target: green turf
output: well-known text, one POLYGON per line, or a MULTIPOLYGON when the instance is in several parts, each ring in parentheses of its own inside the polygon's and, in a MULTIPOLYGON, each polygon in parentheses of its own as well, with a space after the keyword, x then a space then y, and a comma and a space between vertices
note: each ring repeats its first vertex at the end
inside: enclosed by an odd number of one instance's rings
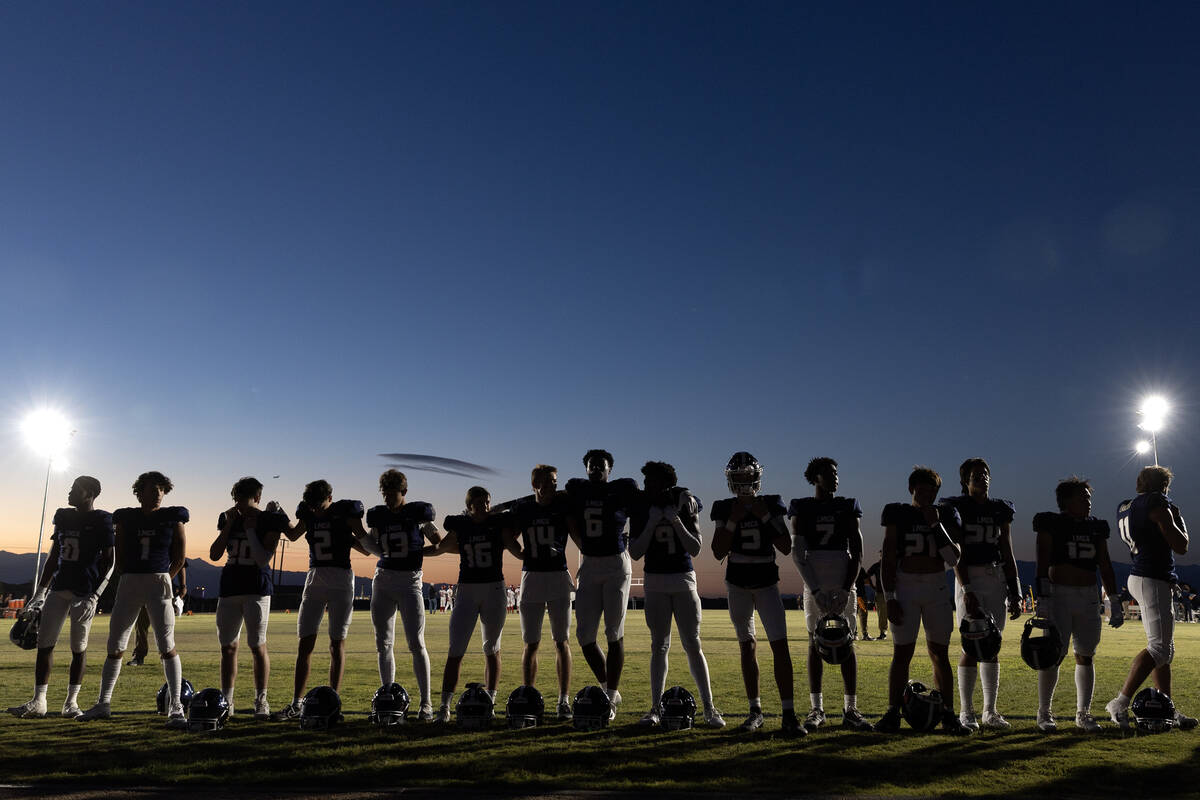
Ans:
MULTIPOLYGON (((204 735, 167 730, 153 711, 155 692, 164 679, 154 654, 142 668, 124 668, 113 699, 114 719, 86 724, 57 718, 22 720, 0 714, 0 783, 69 781, 102 786, 162 784, 225 784, 306 789, 468 787, 504 791, 567 789, 979 796, 1053 791, 1056 796, 1186 794, 1200 793, 1200 732, 1124 737, 1111 725, 1102 736, 1086 736, 1073 728, 1074 686, 1071 662, 1065 663, 1055 702, 1062 732, 1047 737, 1035 730, 1036 680, 1017 654, 1019 623, 1012 623, 1002 656, 1000 709, 1015 726, 1010 733, 983 732, 962 741, 941 734, 888 736, 840 731, 836 714, 828 728, 799 741, 776 736, 779 706, 768 649, 760 653, 768 732, 749 736, 735 732, 746 708, 732 628, 725 611, 706 611, 702 632, 717 701, 731 723, 724 732, 648 733, 635 724, 648 705, 648 635, 640 611, 631 612, 626 632, 627 665, 621 688, 625 700, 617 721, 606 731, 583 735, 560 723, 521 732, 458 733, 454 727, 415 723, 401 729, 377 730, 364 719, 378 681, 373 634, 368 613, 356 613, 347 647, 347 668, 342 693, 348 723, 329 732, 305 732, 290 724, 260 723, 239 714, 223 733, 204 735)), ((186 676, 198 689, 218 685, 218 654, 213 616, 182 617, 176 633, 186 676)), ((1095 715, 1102 720, 1104 703, 1117 692, 1131 658, 1145 643, 1141 626, 1135 620, 1116 632, 1106 628, 1097 659, 1095 715)), ((1176 635, 1175 696, 1183 710, 1200 713, 1200 625, 1179 625, 1176 635)), ((891 641, 860 643, 859 707, 872 719, 883 711, 891 641)), ((270 699, 277 710, 291 697, 295 615, 272 614, 270 632, 274 666, 270 699)), ((33 654, 6 644, 0 651, 0 706, 18 705, 31 695, 33 654)), ((520 639, 518 619, 511 615, 506 630, 501 696, 519 684, 520 639)), ((447 614, 428 617, 427 630, 436 702, 447 639, 447 614)), ((108 618, 102 617, 92 630, 93 656, 79 704, 86 708, 96 697, 108 618)), ((248 651, 243 648, 236 706, 249 711, 253 695, 248 651)), ((52 675, 49 702, 56 712, 66 691, 65 646, 52 675)), ((798 711, 807 711, 807 681, 800 644, 793 643, 798 711)), ((675 643, 667 682, 693 688, 683 653, 675 643)), ((483 678, 478 632, 463 666, 462 682, 483 678)), ((824 704, 831 713, 841 706, 840 677, 827 669, 824 704)), ((552 653, 544 653, 538 684, 549 700, 555 693, 552 653)), ((416 694, 408 653, 397 652, 397 679, 416 694)), ((592 681, 576 648, 573 691, 592 681)), ((314 683, 324 683, 329 657, 320 651, 314 657, 314 683)), ((919 648, 912 675, 929 683, 931 671, 919 648)), ((804 629, 800 613, 788 612, 793 637, 804 629)))

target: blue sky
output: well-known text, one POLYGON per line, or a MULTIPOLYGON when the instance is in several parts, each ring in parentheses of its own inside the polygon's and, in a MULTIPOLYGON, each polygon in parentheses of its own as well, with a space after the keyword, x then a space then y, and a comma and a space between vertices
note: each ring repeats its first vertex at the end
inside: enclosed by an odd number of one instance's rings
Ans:
MULTIPOLYGON (((505 473, 490 485, 502 497, 525 491, 529 466, 544 460, 575 476, 587 447, 611 449, 624 476, 649 458, 668 460, 708 504, 726 493, 721 468, 733 450, 750 449, 767 466, 767 490, 796 497, 808 458, 830 454, 842 463, 843 489, 863 502, 868 548, 878 543, 881 505, 903 498, 910 466, 927 462, 952 480, 962 459, 979 454, 993 462, 993 491, 1018 503, 1017 556, 1032 559, 1031 515, 1052 506, 1055 480, 1075 472, 1094 479, 1098 512, 1111 517, 1136 475, 1134 409, 1144 390, 1164 390, 1176 404, 1161 455, 1179 474, 1173 492, 1185 513, 1196 505, 1199 377, 1193 324, 1200 247, 1196 27, 1200 11, 1183 5, 1076 4, 1044 9, 733 4, 555 4, 116 3, 7 6, 0 22, 0 273, 8 302, 0 321, 0 410, 10 422, 0 454, 0 549, 32 549, 43 473, 14 432, 27 407, 52 402, 78 421, 70 474, 87 471, 106 483, 101 505, 125 505, 134 475, 155 467, 174 477, 177 501, 195 512, 191 554, 203 554, 233 479, 256 473, 291 506, 305 481, 326 476, 339 495, 373 501, 381 451, 432 453, 484 463, 505 473)), ((413 473, 413 494, 454 512, 469 481, 413 473)), ((720 590, 716 564, 703 564, 704 586, 720 590)))

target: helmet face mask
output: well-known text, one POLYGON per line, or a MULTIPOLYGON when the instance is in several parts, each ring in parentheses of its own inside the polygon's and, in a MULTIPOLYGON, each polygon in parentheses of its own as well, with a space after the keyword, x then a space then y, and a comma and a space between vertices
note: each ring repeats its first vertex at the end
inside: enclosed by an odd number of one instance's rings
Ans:
POLYGON ((374 724, 385 727, 405 724, 410 703, 410 699, 406 690, 399 683, 393 682, 379 687, 373 698, 371 711, 368 718, 374 724))
POLYGON ((574 700, 572 709, 573 717, 573 724, 576 730, 587 731, 599 730, 607 727, 610 718, 611 702, 606 691, 597 686, 587 686, 578 692, 574 700))
POLYGON ((506 720, 509 728, 518 729, 537 727, 543 723, 545 706, 543 696, 534 686, 520 686, 511 693, 506 704, 506 720))
POLYGON ((319 686, 309 691, 302 701, 300 718, 299 722, 302 729, 315 730, 325 730, 332 727, 342 720, 341 707, 341 701, 337 692, 328 686, 319 686))
POLYGON ((852 651, 852 641, 851 630, 848 622, 843 616, 835 614, 828 614, 821 618, 813 635, 813 644, 818 654, 823 661, 832 665, 838 665, 843 663, 849 658, 852 651))
POLYGON ((990 615, 985 614, 978 617, 964 617, 960 624, 960 633, 961 645, 963 652, 972 657, 978 662, 992 661, 999 653, 1002 641, 1000 632, 993 619, 990 615))
POLYGON ((752 454, 744 451, 739 451, 732 456, 726 466, 725 471, 728 487, 732 494, 739 497, 754 497, 761 491, 761 483, 764 470, 762 466, 752 454))
POLYGON ((222 729, 227 722, 230 715, 230 711, 228 702, 220 690, 213 688, 208 688, 194 695, 189 703, 187 729, 193 732, 212 732, 222 729))
POLYGON ((1167 732, 1177 727, 1176 710, 1170 697, 1155 687, 1145 687, 1136 694, 1130 705, 1130 712, 1134 719, 1138 732, 1149 734, 1167 732))
POLYGON ((1060 664, 1065 655, 1065 649, 1062 644, 1062 640, 1056 626, 1048 619, 1036 616, 1026 621, 1021 638, 1021 657, 1032 669, 1039 670, 1055 668, 1060 664))
POLYGON ((456 706, 456 718, 458 726, 465 730, 485 730, 491 727, 491 723, 494 713, 494 704, 491 697, 481 683, 473 682, 467 684, 456 706))
POLYGON ((910 680, 904 690, 901 702, 901 712, 907 722, 916 730, 923 732, 931 731, 940 722, 943 708, 943 701, 940 692, 935 689, 930 689, 918 681, 910 680))
POLYGON ((661 697, 660 704, 662 708, 661 723, 662 727, 667 730, 684 730, 693 728, 697 706, 693 695, 687 690, 680 686, 675 686, 666 690, 661 697))

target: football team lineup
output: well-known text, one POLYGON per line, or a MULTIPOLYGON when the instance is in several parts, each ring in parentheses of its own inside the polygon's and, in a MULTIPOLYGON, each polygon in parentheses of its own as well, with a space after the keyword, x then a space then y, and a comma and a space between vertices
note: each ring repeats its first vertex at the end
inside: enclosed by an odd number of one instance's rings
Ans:
MULTIPOLYGON (((990 469, 983 459, 967 459, 958 470, 962 494, 937 500, 943 479, 932 469, 917 466, 909 477, 910 503, 887 504, 880 518, 885 530, 879 573, 866 579, 878 587, 880 637, 893 640, 882 713, 872 724, 858 704, 857 615, 863 578, 862 510, 854 499, 837 495, 837 462, 813 458, 805 472, 813 494, 790 501, 761 493, 762 467, 749 452, 735 453, 724 470, 732 497, 712 503, 713 535, 701 535, 702 501, 681 486, 670 463, 646 462, 641 482, 610 478, 612 454, 592 449, 582 458, 588 476, 558 488, 556 468, 540 464, 531 471, 533 495, 493 507, 486 488, 468 489, 464 514, 446 516, 439 531, 431 505, 407 499, 407 477, 392 468, 380 475, 381 506, 338 500, 325 480, 309 483, 292 519, 273 501, 260 509, 263 484, 251 477, 236 482, 209 552, 214 561, 225 556, 216 615, 221 687, 195 691, 176 648, 172 580, 183 564, 186 508, 162 505, 173 485, 161 472, 143 472, 132 485, 141 506, 108 513, 95 509, 100 483, 87 475, 75 479, 66 507, 55 513, 52 547, 33 597, 10 632, 14 643, 36 652, 34 698, 8 710, 21 719, 46 717, 54 648, 69 619, 72 659, 62 716, 86 722, 113 717, 113 696, 137 614, 148 611, 165 677, 156 702, 171 728, 206 731, 224 729, 233 714, 241 630, 253 658, 254 718, 325 730, 344 720, 341 690, 353 609, 352 550, 378 557, 370 607, 379 681, 367 720, 386 728, 411 719, 484 731, 501 711, 508 728, 539 727, 553 717, 583 731, 604 729, 618 717, 626 658, 625 635, 632 560, 642 561, 649 657, 647 710, 636 725, 653 729, 724 728, 700 635, 702 612, 691 559, 706 545, 726 566, 729 616, 748 713, 737 731, 750 733, 764 728, 756 613, 768 645, 781 736, 804 737, 828 724, 822 690, 825 666, 836 667, 842 687, 841 728, 893 735, 903 726, 961 736, 1013 728, 999 710, 999 667, 1005 622, 1021 618, 1021 594, 1010 537, 1013 506, 989 495, 990 469), (308 543, 310 564, 296 621, 298 638, 291 701, 273 713, 266 697, 271 665, 265 643, 273 589, 269 565, 282 537, 308 543), (440 696, 433 693, 421 575, 423 559, 445 554, 459 556, 458 594, 449 618, 440 696), (809 712, 800 716, 776 555, 789 556, 802 578, 809 712), (509 615, 502 566, 505 551, 522 564, 518 620, 523 644, 520 686, 499 696, 502 632, 509 615), (90 629, 106 584, 118 575, 97 702, 85 710, 79 707, 90 629), (555 695, 546 699, 536 687, 546 617, 555 658, 555 695), (323 620, 328 625, 329 683, 309 690, 311 661, 323 620), (666 685, 673 623, 686 657, 692 688, 666 685), (458 684, 475 626, 482 627, 483 680, 458 684), (412 660, 413 696, 396 682, 396 615, 412 660), (591 678, 572 695, 571 624, 591 678), (920 637, 931 661, 932 687, 908 677, 920 637), (567 570, 567 541, 582 553, 576 576, 567 570), (948 650, 958 618, 957 682, 948 650), (982 714, 975 714, 976 684, 982 684, 982 714)), ((1036 671, 1038 733, 1058 731, 1052 707, 1061 661, 1074 655, 1075 729, 1091 735, 1103 730, 1091 712, 1102 623, 1099 577, 1109 626, 1119 629, 1126 620, 1108 551, 1109 524, 1091 515, 1091 486, 1072 477, 1056 487, 1057 511, 1034 516, 1037 547, 1036 609, 1020 636, 1020 657, 1036 671)), ((1188 551, 1182 513, 1167 498, 1172 473, 1156 465, 1138 473, 1135 497, 1119 504, 1117 529, 1134 562, 1129 585, 1146 636, 1105 710, 1118 730, 1151 733, 1197 726, 1172 701, 1174 555, 1188 551)))

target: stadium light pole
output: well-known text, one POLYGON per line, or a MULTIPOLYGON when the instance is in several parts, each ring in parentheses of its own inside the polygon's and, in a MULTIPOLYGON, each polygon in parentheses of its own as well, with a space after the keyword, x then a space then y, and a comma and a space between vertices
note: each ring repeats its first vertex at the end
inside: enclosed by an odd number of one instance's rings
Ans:
MULTIPOLYGON (((1164 427, 1165 419, 1170 407, 1165 398, 1160 395, 1150 395, 1144 398, 1138 412, 1142 420, 1137 426, 1151 435, 1150 448, 1153 453, 1155 467, 1159 465, 1157 450, 1157 433, 1164 427)), ((1144 452, 1141 448, 1139 443, 1138 452, 1144 452)))
POLYGON ((30 448, 47 459, 47 466, 44 487, 43 501, 39 526, 38 541, 31 595, 37 592, 41 569, 41 557, 44 533, 44 520, 48 497, 48 488, 51 472, 57 467, 64 471, 68 466, 64 455, 71 438, 75 433, 66 417, 62 413, 52 409, 40 409, 29 413, 21 423, 21 429, 30 448))

